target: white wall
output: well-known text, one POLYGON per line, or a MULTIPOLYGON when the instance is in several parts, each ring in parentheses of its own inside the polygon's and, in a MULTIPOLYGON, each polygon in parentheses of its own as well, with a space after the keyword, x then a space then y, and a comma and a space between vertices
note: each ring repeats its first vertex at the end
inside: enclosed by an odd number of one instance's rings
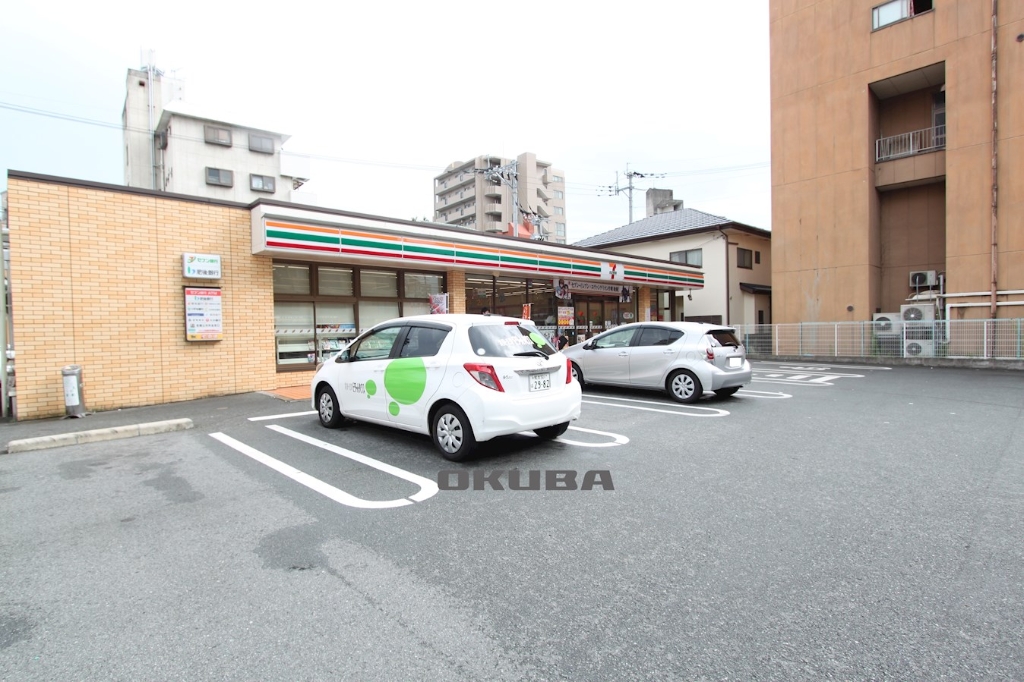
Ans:
POLYGON ((172 116, 168 126, 169 138, 164 160, 166 171, 169 175, 165 191, 246 203, 262 198, 289 201, 292 189, 291 180, 280 176, 280 136, 268 133, 180 116, 172 116), (229 188, 206 184, 206 167, 230 170, 234 172, 234 185, 229 188), (205 142, 205 125, 232 129, 232 147, 205 142), (273 138, 275 142, 275 154, 267 154, 251 151, 249 145, 249 132, 273 138), (275 179, 275 193, 259 192, 250 190, 250 174, 269 176, 275 179))

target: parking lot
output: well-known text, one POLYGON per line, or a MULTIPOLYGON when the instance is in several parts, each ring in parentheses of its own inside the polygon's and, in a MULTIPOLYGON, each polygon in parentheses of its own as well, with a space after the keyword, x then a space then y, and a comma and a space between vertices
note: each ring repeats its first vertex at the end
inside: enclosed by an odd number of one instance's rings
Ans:
MULTIPOLYGON (((3 610, 0 616, 0 679, 535 679, 539 680, 766 679, 1024 679, 1024 374, 1006 371, 757 362, 753 383, 731 398, 679 405, 660 393, 586 388, 582 418, 554 442, 523 434, 483 444, 476 458, 459 465, 443 460, 425 436, 351 422, 336 430, 322 429, 308 404, 253 394, 125 412, 124 418, 148 422, 165 413, 194 419, 192 431, 0 456, 3 610)), ((45 424, 2 425, 4 442, 45 430, 45 424)))

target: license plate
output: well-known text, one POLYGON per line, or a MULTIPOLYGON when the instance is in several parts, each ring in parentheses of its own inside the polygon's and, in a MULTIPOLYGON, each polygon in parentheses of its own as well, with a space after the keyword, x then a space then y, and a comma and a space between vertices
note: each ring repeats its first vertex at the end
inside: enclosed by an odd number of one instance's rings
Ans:
POLYGON ((736 357, 731 357, 728 361, 728 367, 733 368, 742 367, 742 358, 736 357))
POLYGON ((529 391, 535 391, 548 390, 551 386, 550 374, 544 374, 540 375, 530 375, 530 382, 529 391))

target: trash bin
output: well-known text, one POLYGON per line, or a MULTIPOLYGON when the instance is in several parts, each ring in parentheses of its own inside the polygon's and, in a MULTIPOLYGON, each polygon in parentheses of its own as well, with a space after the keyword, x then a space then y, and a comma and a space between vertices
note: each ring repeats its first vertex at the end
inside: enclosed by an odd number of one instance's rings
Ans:
POLYGON ((82 368, 78 365, 69 365, 62 368, 62 372, 66 412, 66 416, 80 418, 86 415, 84 403, 82 376, 82 368))

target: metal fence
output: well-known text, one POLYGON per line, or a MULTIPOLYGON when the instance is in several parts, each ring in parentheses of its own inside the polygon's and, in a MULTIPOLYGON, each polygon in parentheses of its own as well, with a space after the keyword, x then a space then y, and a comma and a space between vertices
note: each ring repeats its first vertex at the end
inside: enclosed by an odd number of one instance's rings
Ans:
POLYGON ((945 125, 934 127, 897 135, 876 140, 876 161, 879 162, 925 152, 934 151, 945 147, 945 125))
POLYGON ((887 323, 865 322, 803 323, 767 325, 735 325, 740 339, 751 355, 807 356, 812 357, 887 357, 910 358, 995 359, 1024 359, 1024 319, 1000 319, 996 320, 961 320, 887 323))

